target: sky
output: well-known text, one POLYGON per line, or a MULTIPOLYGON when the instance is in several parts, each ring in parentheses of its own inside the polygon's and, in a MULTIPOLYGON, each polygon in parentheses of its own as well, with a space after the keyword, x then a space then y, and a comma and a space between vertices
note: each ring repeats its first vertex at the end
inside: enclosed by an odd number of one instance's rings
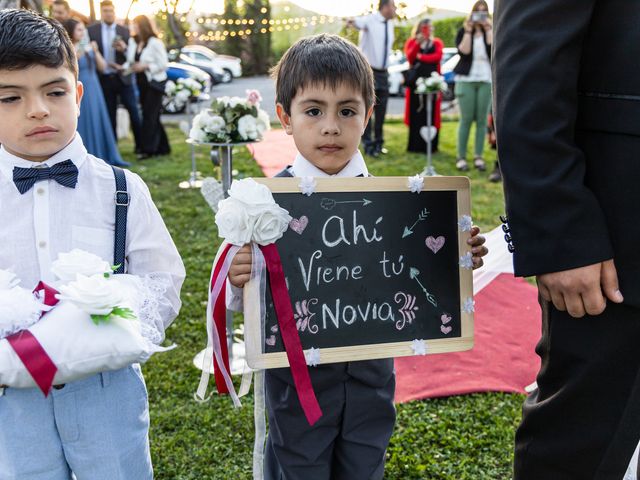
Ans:
MULTIPOLYGON (((371 0, 289 0, 302 7, 326 15, 346 17, 360 14, 371 6, 371 0)), ((469 11, 475 0, 403 0, 407 5, 406 13, 410 17, 417 15, 424 10, 425 6, 436 8, 465 12, 469 11)), ((209 13, 222 13, 223 7, 223 0, 181 0, 181 4, 186 8, 194 1, 194 10, 209 13)), ((163 5, 163 0, 139 0, 134 3, 129 16, 131 18, 142 13, 151 13, 160 9, 163 5)), ((114 0, 117 17, 124 18, 131 2, 130 0, 114 0)), ((88 14, 89 0, 70 0, 71 7, 80 12, 88 14)), ((99 0, 94 0, 97 14, 99 15, 99 0)), ((489 7, 492 9, 493 0, 488 0, 489 7)), ((278 3, 278 0, 272 0, 272 4, 278 3)))

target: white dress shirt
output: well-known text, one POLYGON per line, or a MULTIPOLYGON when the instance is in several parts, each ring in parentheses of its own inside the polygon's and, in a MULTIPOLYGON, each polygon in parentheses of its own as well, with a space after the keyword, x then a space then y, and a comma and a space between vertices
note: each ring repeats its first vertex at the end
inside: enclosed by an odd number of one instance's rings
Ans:
POLYGON ((103 73, 106 74, 117 73, 113 69, 108 66, 109 63, 115 63, 115 49, 113 46, 113 42, 115 39, 117 34, 116 31, 116 24, 115 22, 110 25, 108 25, 102 21, 101 26, 101 36, 103 49, 104 53, 104 57, 107 65, 103 73))
POLYGON ((364 55, 373 69, 383 69, 388 67, 388 60, 394 40, 394 20, 389 20, 385 23, 385 17, 379 12, 368 15, 354 18, 354 25, 360 30, 359 45, 364 55), (385 47, 385 26, 387 30, 387 47, 385 51, 385 47))
MULTIPOLYGON (((77 133, 71 143, 40 165, 14 156, 0 146, 0 269, 10 269, 20 278, 22 287, 31 289, 41 280, 49 284, 55 280, 51 272, 51 264, 61 254, 76 248, 90 252, 113 264, 115 220, 115 182, 112 168, 103 161, 87 153, 80 137, 77 133), (51 166, 68 159, 78 167, 78 181, 75 188, 64 187, 52 179, 38 182, 27 192, 21 195, 13 181, 13 167, 31 168, 41 165, 51 166)), ((142 278, 150 296, 143 298, 140 320, 145 324, 155 328, 157 333, 152 341, 162 341, 165 329, 177 315, 180 307, 180 289, 185 276, 183 263, 146 186, 139 176, 129 171, 125 171, 130 199, 127 220, 126 253, 126 272, 142 278)))

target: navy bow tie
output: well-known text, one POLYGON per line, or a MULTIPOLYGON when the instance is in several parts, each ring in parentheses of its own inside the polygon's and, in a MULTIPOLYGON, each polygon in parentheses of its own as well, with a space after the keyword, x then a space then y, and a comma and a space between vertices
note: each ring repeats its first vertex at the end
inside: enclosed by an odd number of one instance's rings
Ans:
POLYGON ((65 187, 74 188, 77 182, 78 174, 78 170, 74 163, 70 160, 66 160, 50 167, 36 168, 26 168, 14 167, 13 172, 13 180, 20 193, 23 194, 30 190, 36 182, 52 179, 65 187))

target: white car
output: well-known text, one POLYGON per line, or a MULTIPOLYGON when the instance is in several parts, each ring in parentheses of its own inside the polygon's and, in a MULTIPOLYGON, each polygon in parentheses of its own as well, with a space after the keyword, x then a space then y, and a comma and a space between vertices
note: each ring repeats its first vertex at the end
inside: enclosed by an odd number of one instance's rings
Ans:
POLYGON ((192 61, 192 65, 201 68, 215 66, 221 69, 224 73, 222 79, 222 83, 229 83, 235 78, 242 76, 242 68, 240 59, 232 56, 217 54, 208 48, 200 45, 191 45, 181 48, 181 54, 186 56, 192 61))
MULTIPOLYGON (((404 55, 401 51, 394 51, 389 58, 389 65, 388 69, 389 75, 389 94, 392 96, 404 95, 403 78, 402 72, 409 69, 409 63, 404 55)), ((443 76, 446 72, 444 70, 444 66, 453 56, 457 55, 457 48, 445 47, 443 50, 443 56, 441 62, 443 76)))

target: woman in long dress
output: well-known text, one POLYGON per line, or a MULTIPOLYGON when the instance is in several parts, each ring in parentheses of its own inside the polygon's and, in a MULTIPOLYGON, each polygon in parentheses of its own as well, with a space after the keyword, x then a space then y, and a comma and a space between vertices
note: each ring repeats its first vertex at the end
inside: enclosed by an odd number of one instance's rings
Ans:
MULTIPOLYGON (((432 72, 440 72, 440 63, 443 51, 443 42, 438 38, 432 36, 432 27, 431 22, 428 18, 420 21, 415 27, 411 36, 405 43, 404 51, 411 68, 417 69, 417 77, 429 78, 432 72)), ((425 153, 428 145, 421 134, 421 128, 427 125, 426 116, 427 112, 426 95, 415 94, 414 87, 406 87, 405 122, 409 127, 409 137, 407 150, 412 152, 425 153)), ((431 124, 436 130, 435 136, 432 138, 431 145, 432 152, 437 152, 438 146, 440 123, 440 112, 441 94, 432 94, 431 124)))
POLYGON ((106 63, 99 51, 97 44, 93 42, 83 45, 83 39, 87 38, 84 24, 74 19, 68 19, 63 24, 76 49, 79 69, 79 81, 83 83, 84 93, 81 103, 77 129, 88 152, 112 165, 124 167, 130 165, 123 161, 119 152, 109 117, 101 86, 96 72, 104 70, 106 63))

